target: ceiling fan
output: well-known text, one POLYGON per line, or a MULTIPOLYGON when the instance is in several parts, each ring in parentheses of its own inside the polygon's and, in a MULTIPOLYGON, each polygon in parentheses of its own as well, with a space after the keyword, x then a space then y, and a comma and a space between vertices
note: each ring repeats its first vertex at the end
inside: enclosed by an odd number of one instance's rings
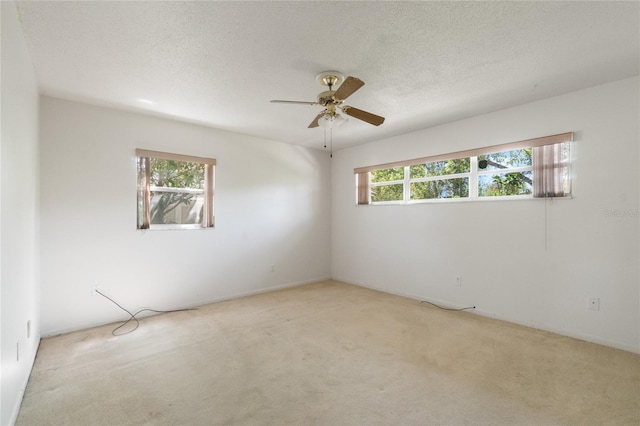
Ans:
POLYGON ((305 105, 321 105, 326 108, 315 117, 307 128, 324 127, 333 127, 338 125, 347 120, 339 114, 338 109, 347 115, 366 122, 376 126, 381 125, 386 118, 346 105, 341 105, 345 100, 364 85, 363 81, 355 77, 349 76, 345 79, 339 72, 333 71, 326 71, 317 75, 316 79, 321 85, 328 86, 329 90, 321 92, 318 96, 316 102, 307 101, 270 100, 273 103, 302 104, 305 105), (332 89, 339 84, 337 90, 332 89))

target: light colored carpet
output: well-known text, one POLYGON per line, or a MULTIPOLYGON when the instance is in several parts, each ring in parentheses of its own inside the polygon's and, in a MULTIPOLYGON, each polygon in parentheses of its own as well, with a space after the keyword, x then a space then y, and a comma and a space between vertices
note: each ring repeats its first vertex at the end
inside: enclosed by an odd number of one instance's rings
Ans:
POLYGON ((20 425, 440 425, 544 425, 567 424, 594 425, 640 425, 640 355, 622 351, 466 313, 445 311, 411 300, 333 281, 319 283, 208 305, 196 311, 165 314, 143 319, 137 332, 113 338, 111 325, 43 340, 16 424, 20 425))

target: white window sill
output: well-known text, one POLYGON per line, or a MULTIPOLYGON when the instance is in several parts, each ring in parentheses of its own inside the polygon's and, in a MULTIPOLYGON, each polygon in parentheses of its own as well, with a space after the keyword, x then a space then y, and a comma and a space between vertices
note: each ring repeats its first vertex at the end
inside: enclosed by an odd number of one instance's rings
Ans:
POLYGON ((193 224, 185 225, 187 224, 182 225, 178 224, 164 225, 159 225, 152 225, 147 229, 137 229, 144 231, 165 231, 188 230, 210 230, 215 228, 213 227, 203 227, 200 225, 191 225, 193 224))
MULTIPOLYGON (((560 200, 573 199, 571 194, 564 197, 539 197, 535 198, 531 195, 513 196, 496 196, 488 197, 466 198, 446 198, 436 199, 404 201, 396 201, 374 202, 367 205, 371 206, 398 205, 412 205, 427 204, 450 203, 482 202, 510 201, 535 200, 549 200, 553 201, 560 200)), ((364 206, 362 205, 356 205, 357 206, 364 206)))

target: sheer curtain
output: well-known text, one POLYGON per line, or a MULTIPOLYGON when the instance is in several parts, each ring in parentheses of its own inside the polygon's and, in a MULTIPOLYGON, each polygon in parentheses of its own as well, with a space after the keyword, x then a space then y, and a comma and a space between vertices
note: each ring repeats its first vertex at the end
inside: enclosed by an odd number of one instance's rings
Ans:
POLYGON ((138 168, 138 225, 138 229, 149 229, 150 225, 150 197, 151 199, 150 190, 150 157, 146 156, 137 156, 138 168))
POLYGON ((203 221, 202 226, 206 228, 214 226, 214 174, 215 164, 205 164, 205 203, 203 209, 203 221))
POLYGON ((538 198, 561 197, 568 195, 569 191, 565 186, 567 164, 563 161, 564 155, 564 143, 558 143, 556 144, 539 146, 533 147, 533 197, 538 198))
POLYGON ((360 172, 356 173, 357 179, 357 205, 366 205, 370 203, 369 198, 369 172, 360 172))

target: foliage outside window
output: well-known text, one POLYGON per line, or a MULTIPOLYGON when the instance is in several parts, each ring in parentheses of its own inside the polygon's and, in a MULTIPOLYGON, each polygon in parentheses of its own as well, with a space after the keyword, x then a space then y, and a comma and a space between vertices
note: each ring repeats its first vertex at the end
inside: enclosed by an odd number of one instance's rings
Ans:
POLYGON ((374 202, 397 201, 403 201, 404 173, 404 168, 390 168, 392 169, 376 170, 371 172, 371 201, 374 202))
POLYGON ((532 168, 532 148, 525 148, 523 149, 513 150, 481 155, 477 157, 478 170, 478 196, 483 197, 529 195, 533 193, 532 168))
POLYGON ((553 197, 562 197, 570 194, 570 142, 574 134, 569 133, 532 140, 464 152, 472 155, 464 156, 459 153, 451 154, 451 160, 444 156, 432 157, 435 161, 426 158, 422 161, 416 160, 394 163, 392 167, 384 168, 371 167, 356 169, 357 183, 357 204, 400 203, 422 202, 430 200, 553 197), (526 146, 526 142, 532 142, 532 146, 526 146))
POLYGON ((464 158, 444 161, 440 161, 408 166, 410 189, 410 200, 421 200, 445 198, 465 198, 469 196, 469 184, 470 162, 470 158, 464 158))
POLYGON ((215 166, 215 160, 211 159, 150 151, 137 150, 138 188, 138 229, 185 228, 200 228, 213 227, 213 170, 215 166))

